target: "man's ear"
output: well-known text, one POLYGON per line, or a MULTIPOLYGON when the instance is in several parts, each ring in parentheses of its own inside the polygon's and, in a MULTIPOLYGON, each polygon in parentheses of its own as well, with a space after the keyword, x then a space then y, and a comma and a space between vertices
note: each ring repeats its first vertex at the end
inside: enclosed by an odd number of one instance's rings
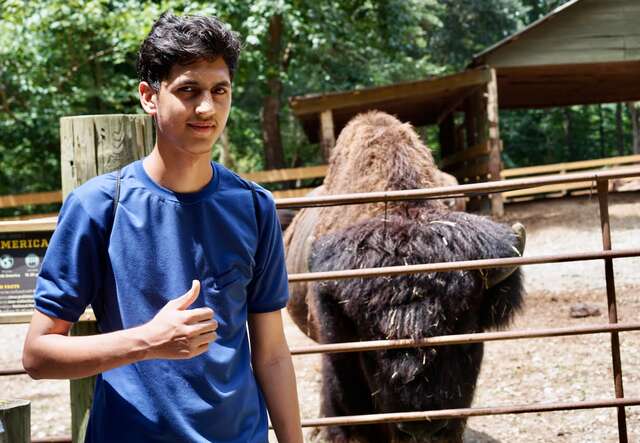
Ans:
POLYGON ((140 100, 142 107, 146 113, 153 117, 157 112, 157 94, 155 90, 150 86, 148 82, 143 81, 139 83, 139 94, 140 100))

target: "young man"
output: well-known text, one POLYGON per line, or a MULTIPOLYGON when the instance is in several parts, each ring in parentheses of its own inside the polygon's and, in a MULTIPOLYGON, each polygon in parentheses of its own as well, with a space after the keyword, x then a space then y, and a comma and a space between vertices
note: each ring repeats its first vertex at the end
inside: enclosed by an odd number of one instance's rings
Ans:
POLYGON ((283 332, 280 310, 286 304, 288 293, 282 240, 273 200, 268 192, 210 161, 212 146, 225 127, 231 104, 231 83, 240 48, 238 38, 214 17, 161 15, 141 47, 138 62, 140 103, 156 122, 156 144, 151 155, 122 169, 118 180, 115 173, 94 178, 71 193, 65 201, 38 279, 35 298, 36 307, 23 352, 23 364, 33 378, 77 378, 98 375, 86 442, 267 442, 267 407, 279 442, 302 442, 293 366, 283 332), (102 333, 94 336, 68 337, 70 328, 90 303, 102 333), (119 201, 114 202, 119 182, 119 201))

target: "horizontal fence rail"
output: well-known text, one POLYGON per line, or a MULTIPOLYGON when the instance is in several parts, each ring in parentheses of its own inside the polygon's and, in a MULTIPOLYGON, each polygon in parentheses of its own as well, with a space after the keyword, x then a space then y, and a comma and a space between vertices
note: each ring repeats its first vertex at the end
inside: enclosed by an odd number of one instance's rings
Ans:
POLYGON ((607 324, 528 330, 478 333, 437 336, 420 339, 379 340, 358 342, 350 342, 314 345, 292 348, 291 355, 304 355, 322 353, 333 353, 356 352, 417 347, 435 347, 449 345, 461 345, 493 341, 542 338, 592 334, 611 332, 626 332, 640 330, 640 323, 617 323, 613 324, 607 324))
POLYGON ((321 207, 395 201, 429 199, 437 199, 447 197, 458 197, 487 194, 529 188, 533 188, 547 185, 587 181, 592 181, 594 185, 594 193, 597 181, 640 176, 640 167, 627 167, 609 171, 577 173, 518 179, 503 180, 454 186, 409 190, 360 193, 311 197, 286 198, 276 200, 276 206, 281 209, 288 208, 321 207))
POLYGON ((478 270, 492 268, 554 263, 626 258, 640 256, 640 249, 620 249, 603 251, 522 257, 475 260, 427 264, 390 266, 386 267, 354 269, 346 270, 289 274, 289 282, 302 282, 324 280, 332 280, 353 278, 389 276, 429 272, 443 272, 461 270, 478 270))
MULTIPOLYGON (((627 332, 640 330, 640 323, 617 323, 608 324, 527 330, 462 334, 438 336, 420 339, 372 340, 373 341, 350 342, 315 345, 290 348, 291 355, 306 355, 324 353, 334 353, 357 352, 418 347, 435 347, 449 345, 455 345, 521 339, 529 339, 592 334, 611 332, 627 332)), ((0 370, 0 376, 27 375, 25 369, 0 370)))
POLYGON ((319 427, 341 425, 357 425, 415 421, 423 421, 482 416, 561 411, 566 410, 577 410, 613 407, 636 406, 640 405, 640 398, 626 398, 623 399, 591 401, 548 403, 540 403, 525 405, 494 407, 451 409, 395 413, 374 414, 319 418, 302 420, 302 427, 319 427))

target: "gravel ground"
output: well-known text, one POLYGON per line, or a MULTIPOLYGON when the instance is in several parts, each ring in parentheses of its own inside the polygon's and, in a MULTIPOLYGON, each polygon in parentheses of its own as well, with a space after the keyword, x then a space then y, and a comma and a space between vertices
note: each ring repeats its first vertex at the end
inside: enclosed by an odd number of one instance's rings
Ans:
MULTIPOLYGON (((610 399, 614 397, 609 334, 595 334, 560 338, 507 341, 487 343, 483 365, 473 407, 517 405, 539 402, 557 402, 610 399)), ((531 329, 607 322, 605 281, 602 261, 528 266, 524 268, 528 293, 525 311, 517 319, 512 329, 531 329), (599 308, 603 315, 578 319, 570 318, 569 309, 577 303, 587 303, 599 308)), ((516 442, 618 442, 615 409, 594 409, 590 410, 470 418, 465 441, 477 443, 516 442)), ((528 232, 526 256, 601 250, 602 245, 597 199, 588 197, 507 205, 506 221, 522 221, 528 232)), ((26 398, 32 401, 32 435, 36 438, 70 433, 70 412, 68 402, 68 381, 33 381, 24 376, 0 377, 1 398, 26 398)), ((610 209, 613 248, 636 248, 640 246, 640 194, 612 194, 610 209)), ((640 287, 639 258, 614 260, 614 268, 620 321, 636 322, 640 314, 640 287)), ((294 357, 303 419, 318 416, 320 376, 318 356, 294 357)), ((625 396, 639 398, 640 392, 640 332, 621 333, 622 366, 625 396)), ((0 325, 0 368, 19 368, 21 348, 27 325, 0 325)), ((640 407, 627 407, 626 412, 630 442, 640 442, 640 407)), ((287 337, 292 347, 311 343, 285 315, 287 337)))

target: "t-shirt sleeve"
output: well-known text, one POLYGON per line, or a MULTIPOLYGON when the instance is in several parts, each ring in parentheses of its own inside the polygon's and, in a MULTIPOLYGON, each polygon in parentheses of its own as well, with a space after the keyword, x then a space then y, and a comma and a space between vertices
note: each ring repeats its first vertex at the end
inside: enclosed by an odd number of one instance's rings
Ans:
POLYGON ((278 218, 273 198, 269 192, 256 185, 256 194, 258 206, 258 243, 255 258, 255 268, 253 277, 247 289, 248 303, 248 311, 252 313, 258 313, 275 311, 283 308, 287 303, 289 295, 288 290, 288 281, 281 228, 278 218))
POLYGON ((104 260, 105 250, 104 229, 92 218, 78 197, 71 193, 65 201, 59 215, 58 223, 47 249, 37 281, 34 298, 36 309, 49 316, 75 323, 98 292, 102 279, 102 268, 101 264, 104 260))

